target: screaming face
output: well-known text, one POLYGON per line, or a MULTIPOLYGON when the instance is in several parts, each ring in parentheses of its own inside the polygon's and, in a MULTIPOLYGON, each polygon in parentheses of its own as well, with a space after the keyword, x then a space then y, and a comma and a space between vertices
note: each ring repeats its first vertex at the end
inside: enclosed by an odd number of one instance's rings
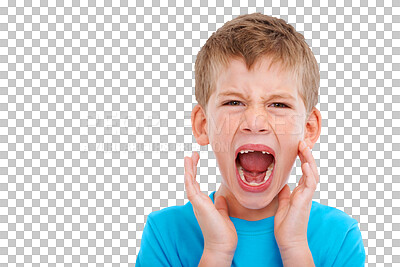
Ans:
POLYGON ((306 121, 306 112, 304 103, 298 92, 299 83, 291 73, 282 71, 278 63, 271 65, 269 58, 265 57, 259 59, 258 63, 249 71, 244 61, 240 59, 232 59, 229 65, 218 77, 215 90, 211 95, 208 102, 206 113, 200 106, 196 106, 192 113, 193 130, 197 141, 200 145, 211 144, 217 160, 222 177, 221 186, 215 196, 222 195, 227 201, 231 216, 253 220, 274 216, 278 204, 277 195, 286 183, 289 177, 297 156, 298 143, 305 138, 304 128, 306 121))

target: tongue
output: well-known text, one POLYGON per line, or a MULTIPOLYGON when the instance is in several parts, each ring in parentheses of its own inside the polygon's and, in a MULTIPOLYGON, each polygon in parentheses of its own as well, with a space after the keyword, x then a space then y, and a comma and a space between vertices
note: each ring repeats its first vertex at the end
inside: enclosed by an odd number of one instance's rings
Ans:
POLYGON ((254 151, 256 152, 251 152, 247 153, 239 154, 238 159, 240 165, 242 165, 244 178, 249 182, 253 182, 260 183, 264 180, 265 174, 269 166, 274 160, 273 156, 268 154, 262 154, 262 152, 254 151))
POLYGON ((246 170, 249 172, 258 173, 265 172, 270 164, 274 161, 273 156, 269 154, 262 154, 262 152, 256 151, 254 152, 245 153, 241 154, 239 152, 239 157, 238 157, 240 165, 246 170))

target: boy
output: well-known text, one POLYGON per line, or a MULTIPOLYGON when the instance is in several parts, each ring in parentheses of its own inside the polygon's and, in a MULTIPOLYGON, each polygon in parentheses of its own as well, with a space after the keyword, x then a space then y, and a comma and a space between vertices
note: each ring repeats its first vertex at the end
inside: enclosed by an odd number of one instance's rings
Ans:
POLYGON ((211 144, 219 166, 222 178, 220 189, 208 196, 202 193, 196 179, 197 164, 199 159, 198 153, 193 153, 192 157, 185 157, 185 186, 189 202, 183 206, 170 207, 150 214, 144 230, 136 266, 342 266, 364 266, 365 254, 361 235, 357 221, 341 211, 312 201, 312 197, 319 181, 318 169, 310 150, 319 138, 321 129, 321 116, 316 106, 318 100, 319 74, 318 66, 314 56, 301 34, 282 20, 257 13, 240 16, 227 23, 211 36, 198 54, 195 65, 196 97, 198 104, 194 107, 191 118, 193 132, 198 144, 203 145, 211 144), (287 182, 297 156, 301 159, 303 175, 297 187, 291 193, 287 182))

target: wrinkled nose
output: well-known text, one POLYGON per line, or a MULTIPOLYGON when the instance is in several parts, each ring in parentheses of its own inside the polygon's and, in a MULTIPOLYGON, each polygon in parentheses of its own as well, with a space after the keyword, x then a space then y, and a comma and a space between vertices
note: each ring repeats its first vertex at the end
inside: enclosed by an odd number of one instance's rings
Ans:
POLYGON ((269 122, 270 118, 267 116, 271 116, 265 111, 265 108, 252 108, 254 109, 250 109, 246 110, 243 114, 243 116, 241 119, 241 125, 240 130, 243 132, 248 133, 259 134, 257 133, 264 134, 268 132, 269 132, 271 127, 270 126, 269 122))

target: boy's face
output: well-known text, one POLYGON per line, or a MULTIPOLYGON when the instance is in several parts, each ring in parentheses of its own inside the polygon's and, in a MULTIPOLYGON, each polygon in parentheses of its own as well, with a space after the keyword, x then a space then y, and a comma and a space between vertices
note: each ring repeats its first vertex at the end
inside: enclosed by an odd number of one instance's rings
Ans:
MULTIPOLYGON (((299 84, 292 74, 280 70, 278 62, 268 69, 270 60, 265 57, 260 59, 251 71, 247 69, 244 61, 239 59, 232 59, 230 64, 226 70, 222 71, 216 82, 216 88, 210 97, 204 122, 204 134, 200 139, 210 143, 215 154, 222 176, 221 189, 230 206, 229 210, 258 209, 264 209, 271 203, 275 205, 277 200, 273 201, 276 196, 287 182, 298 153, 298 142, 305 139, 306 113, 305 106, 298 92, 299 84), (240 179, 237 155, 240 147, 249 144, 262 144, 268 148, 254 149, 268 151, 273 155, 274 164, 272 172, 267 181, 256 188, 244 184, 240 179)), ((247 164, 244 159, 242 165, 250 166, 252 162, 257 162, 257 158, 247 157, 247 164)), ((267 158, 255 152, 259 161, 267 158)), ((311 144, 305 140, 311 147, 316 140, 311 144)), ((270 167, 271 158, 267 161, 270 167)), ((265 166, 258 170, 265 169, 265 166)))

